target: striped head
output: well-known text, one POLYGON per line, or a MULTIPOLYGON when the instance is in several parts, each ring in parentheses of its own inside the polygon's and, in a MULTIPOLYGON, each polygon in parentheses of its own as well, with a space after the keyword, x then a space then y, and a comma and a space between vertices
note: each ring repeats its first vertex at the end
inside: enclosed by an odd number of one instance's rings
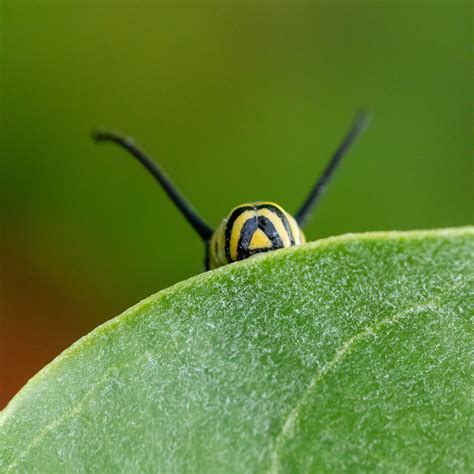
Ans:
POLYGON ((207 269, 214 269, 230 263, 248 258, 256 254, 302 244, 306 241, 305 236, 294 218, 278 205, 270 202, 255 202, 241 205, 231 210, 229 216, 224 219, 212 236, 208 244, 206 264, 207 269))

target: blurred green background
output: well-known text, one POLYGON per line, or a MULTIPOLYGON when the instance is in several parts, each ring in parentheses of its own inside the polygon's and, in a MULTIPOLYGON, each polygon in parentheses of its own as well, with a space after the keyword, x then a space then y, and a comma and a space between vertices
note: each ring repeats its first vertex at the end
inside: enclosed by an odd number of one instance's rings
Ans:
POLYGON ((471 101, 472 19, 470 2, 235 2, 197 2, 37 1, 0 1, 1 115, 1 236, 0 407, 43 365, 83 334, 151 293, 203 271, 203 246, 197 236, 148 174, 117 147, 93 144, 88 135, 95 126, 109 128, 131 135, 158 161, 209 223, 215 227, 233 205, 250 200, 274 200, 291 212, 297 208, 361 105, 372 110, 372 124, 341 168, 305 232, 310 240, 347 232, 456 226, 472 222, 471 101))

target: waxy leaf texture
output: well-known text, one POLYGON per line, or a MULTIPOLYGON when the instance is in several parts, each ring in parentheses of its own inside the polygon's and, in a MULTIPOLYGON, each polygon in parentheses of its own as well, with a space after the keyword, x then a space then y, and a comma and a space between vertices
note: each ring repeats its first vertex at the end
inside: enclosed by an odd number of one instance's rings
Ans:
POLYGON ((169 473, 416 472, 473 472, 472 395, 472 304, 474 264, 474 228, 358 234, 327 239, 291 249, 269 253, 196 276, 148 298, 79 340, 30 380, 0 415, 0 472, 156 472, 169 473))

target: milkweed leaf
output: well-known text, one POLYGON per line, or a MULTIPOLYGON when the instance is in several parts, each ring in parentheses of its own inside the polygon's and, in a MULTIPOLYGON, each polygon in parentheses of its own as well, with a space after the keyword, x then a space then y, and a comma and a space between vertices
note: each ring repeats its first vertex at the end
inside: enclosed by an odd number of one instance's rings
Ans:
POLYGON ((327 239, 290 249, 265 254, 200 275, 153 295, 76 342, 34 377, 0 415, 0 472, 269 472, 472 472, 472 384, 471 359, 474 228, 426 231, 356 234, 327 239))

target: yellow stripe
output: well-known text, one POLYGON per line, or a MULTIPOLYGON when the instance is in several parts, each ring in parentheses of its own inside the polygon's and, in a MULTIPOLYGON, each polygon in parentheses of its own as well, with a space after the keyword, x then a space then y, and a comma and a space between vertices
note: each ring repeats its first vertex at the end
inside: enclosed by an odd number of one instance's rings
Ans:
POLYGON ((257 229, 254 233, 249 244, 249 249, 251 250, 264 249, 268 249, 272 248, 272 242, 264 232, 263 230, 259 229, 257 229))
POLYGON ((211 238, 209 250, 210 259, 209 260, 209 265, 210 269, 214 269, 224 265, 228 263, 225 254, 225 240, 224 233, 226 221, 224 220, 219 226, 214 233, 211 238))
POLYGON ((293 234, 295 239, 295 245, 298 245, 306 242, 305 236, 304 235, 294 218, 290 215, 286 214, 293 234))

